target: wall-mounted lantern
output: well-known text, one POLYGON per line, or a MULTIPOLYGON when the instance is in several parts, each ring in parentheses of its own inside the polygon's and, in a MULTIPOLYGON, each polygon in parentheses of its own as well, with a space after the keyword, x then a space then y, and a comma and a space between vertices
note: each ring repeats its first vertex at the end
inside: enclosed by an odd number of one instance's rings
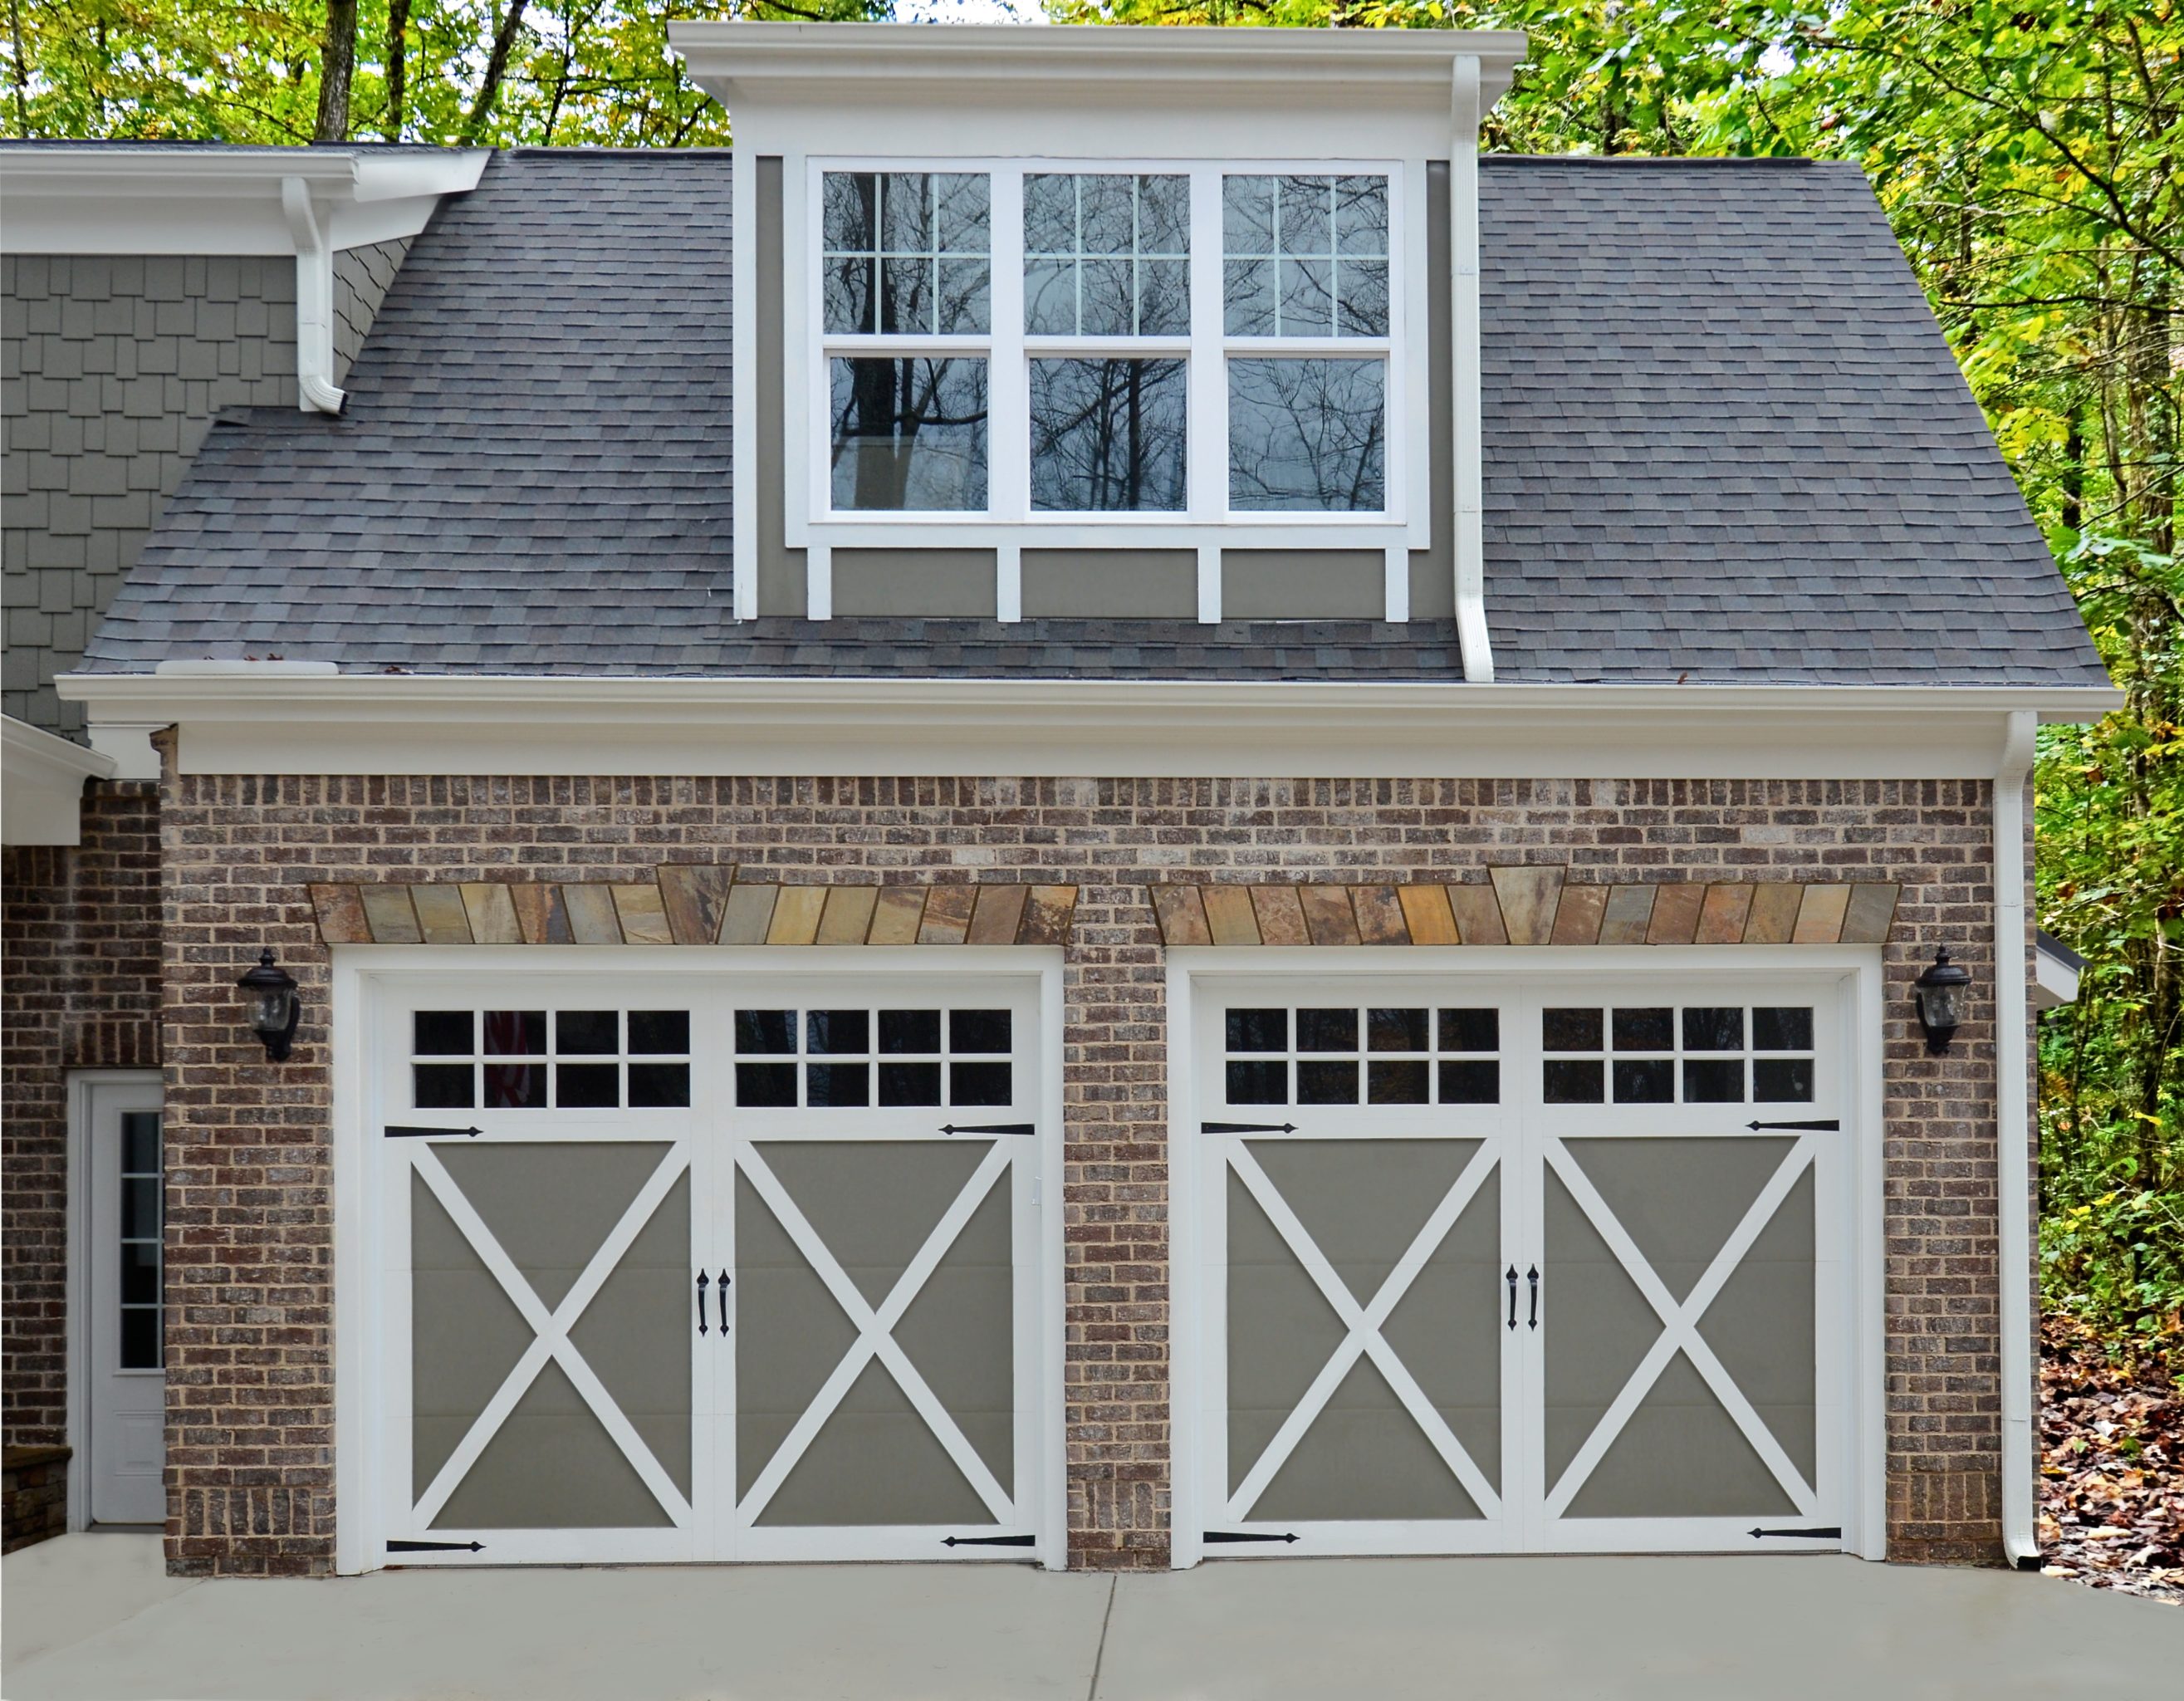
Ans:
POLYGON ((1972 976, 1960 965, 1953 962, 1946 948, 1941 949, 1914 984, 1914 999, 1930 1054, 1945 1053, 1961 1021, 1972 976))
POLYGON ((287 1059, 300 1013, 297 980, 276 965, 270 947, 262 950, 259 964, 239 979, 237 984, 251 996, 251 1027, 265 1046, 268 1061, 279 1062, 287 1059))

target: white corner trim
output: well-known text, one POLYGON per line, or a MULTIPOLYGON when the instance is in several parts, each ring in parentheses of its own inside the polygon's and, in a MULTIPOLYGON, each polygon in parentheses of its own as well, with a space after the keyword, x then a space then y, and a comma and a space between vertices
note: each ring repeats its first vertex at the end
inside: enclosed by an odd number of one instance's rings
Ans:
POLYGON ((1494 668, 1484 596, 1481 352, 1478 165, 1479 131, 1485 108, 1479 58, 1466 55, 1454 60, 1451 85, 1450 228, 1451 275, 1452 445, 1455 500, 1453 521, 1454 600, 1460 650, 1466 681, 1477 685, 1493 682, 1494 668))
POLYGON ((110 757, 12 717, 0 717, 0 842, 8 845, 75 846, 80 843, 81 793, 86 779, 112 778, 116 766, 110 757))
POLYGON ((684 678, 388 674, 298 677, 261 666, 246 675, 62 675, 59 694, 88 705, 95 748, 131 738, 176 724, 181 773, 857 775, 952 774, 1145 778, 1286 775, 1493 778, 1985 778, 1993 775, 1998 717, 2022 710, 2062 720, 2098 719, 2120 698, 2112 689, 1588 685, 1424 682, 723 678, 684 678))
POLYGON ((2027 1032, 2027 925, 2025 899, 2024 795, 2035 757, 2036 716, 2027 710, 2008 713, 1992 788, 1996 1010, 1997 1220, 2001 1280, 1999 1308, 2002 1430, 2002 1531, 2006 1556, 2014 1566, 2037 1561, 2038 1542, 2033 1506, 2032 1273, 2027 1032))
POLYGON ((490 153, 485 149, 372 151, 325 148, 120 148, 91 145, 0 151, 0 199, 7 204, 7 250, 19 254, 170 255, 277 255, 294 253, 297 244, 283 202, 283 184, 292 177, 306 184, 326 248, 336 250, 414 236, 421 231, 443 196, 474 189, 490 153))
POLYGON ((298 399, 299 410, 339 414, 346 399, 345 393, 333 383, 333 259, 305 179, 298 176, 283 178, 281 189, 281 206, 295 248, 298 399))

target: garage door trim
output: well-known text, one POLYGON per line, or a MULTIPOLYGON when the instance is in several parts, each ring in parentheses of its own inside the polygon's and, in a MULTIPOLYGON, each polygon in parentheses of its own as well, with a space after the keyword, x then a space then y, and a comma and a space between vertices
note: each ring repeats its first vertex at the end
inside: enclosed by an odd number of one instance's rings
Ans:
POLYGON ((1411 948, 1395 959, 1380 948, 1170 948, 1166 968, 1169 1041, 1174 1470, 1173 1565, 1185 1569, 1206 1558, 1297 1550, 1277 1542, 1207 1546, 1204 1536, 1223 1503, 1223 1486, 1205 1479, 1203 1438, 1207 1355, 1224 1349, 1209 1338, 1201 1257, 1201 1109, 1195 1079, 1197 1007, 1201 990, 1328 982, 1421 983, 1460 979, 1469 984, 1541 988, 1639 978, 1750 984, 1756 998, 1786 978, 1833 984, 1842 1065, 1848 1262, 1843 1372, 1845 1424, 1842 1551, 1877 1560, 1886 1556, 1882 1045, 1885 975, 1879 946, 1566 948, 1548 953, 1526 947, 1411 948))

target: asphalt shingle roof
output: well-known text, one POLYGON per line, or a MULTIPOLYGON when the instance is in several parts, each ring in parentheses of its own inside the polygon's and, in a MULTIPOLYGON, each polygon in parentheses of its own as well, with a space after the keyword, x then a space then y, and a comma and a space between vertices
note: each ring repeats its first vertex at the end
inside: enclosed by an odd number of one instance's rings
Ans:
MULTIPOLYGON (((473 193, 449 198, 414 245, 350 373, 341 418, 259 409, 222 421, 88 648, 87 672, 142 672, 162 659, 265 655, 426 672, 1431 679, 1462 677, 1450 623, 851 620, 731 620, 729 173, 722 153, 518 151, 495 156, 473 193)), ((1763 162, 1602 162, 1489 157, 1481 179, 1487 611, 1502 679, 2105 684, 2081 622, 1869 189, 1852 165, 1763 162)))

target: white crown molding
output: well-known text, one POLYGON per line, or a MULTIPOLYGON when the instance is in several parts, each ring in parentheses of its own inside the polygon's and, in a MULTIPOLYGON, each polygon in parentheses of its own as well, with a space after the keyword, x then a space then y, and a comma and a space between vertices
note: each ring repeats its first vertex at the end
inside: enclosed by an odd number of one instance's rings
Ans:
POLYGON ((4 249, 10 254, 169 255, 289 254, 297 246, 283 204, 283 183, 293 179, 304 186, 328 247, 339 250, 414 235, 421 230, 441 197, 474 189, 489 152, 482 149, 371 152, 317 148, 170 148, 86 144, 0 149, 0 199, 6 206, 4 249))
POLYGON ((989 87, 1079 90, 1087 98, 1121 86, 1158 88, 1163 99, 1192 88, 1215 88, 1227 97, 1284 101, 1298 94, 1356 101, 1407 90, 1446 107, 1455 60, 1478 59, 1487 104, 1506 90, 1527 45, 1524 32, 1507 31, 1276 30, 1190 27, 962 25, 677 20, 669 25, 669 43, 700 86, 727 100, 729 91, 824 96, 850 105, 876 87, 924 90, 928 98, 947 101, 989 87))
POLYGON ((80 841, 81 792, 86 779, 111 778, 115 766, 109 757, 8 716, 0 719, 0 842, 8 845, 76 845, 80 841))
POLYGON ((64 675, 60 695, 87 705, 93 729, 176 725, 181 773, 1237 776, 1674 778, 1992 778, 1997 727, 2014 711, 2065 722, 2093 719, 2120 705, 2120 693, 2100 688, 1704 686, 824 678, 629 678, 287 674, 64 675))

